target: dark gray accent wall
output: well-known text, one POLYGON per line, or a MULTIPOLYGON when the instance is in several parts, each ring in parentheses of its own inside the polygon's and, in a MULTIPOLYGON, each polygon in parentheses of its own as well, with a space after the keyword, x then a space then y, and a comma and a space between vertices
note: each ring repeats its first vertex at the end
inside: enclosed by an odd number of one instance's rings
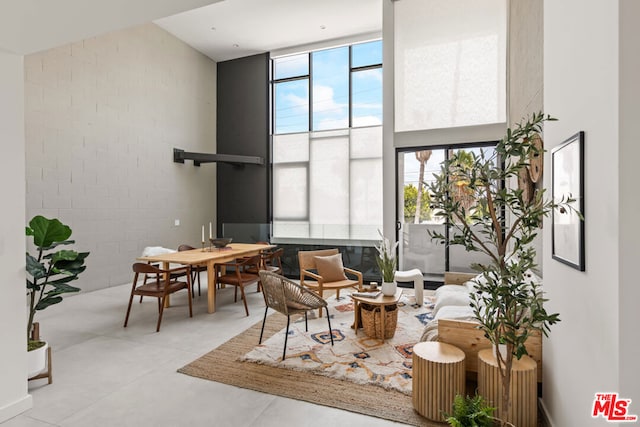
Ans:
POLYGON ((269 54, 265 53, 248 57, 217 63, 217 153, 224 154, 258 156, 265 159, 265 165, 245 165, 240 167, 222 163, 217 163, 217 235, 222 236, 222 223, 239 223, 264 224, 269 223, 269 102, 269 54))

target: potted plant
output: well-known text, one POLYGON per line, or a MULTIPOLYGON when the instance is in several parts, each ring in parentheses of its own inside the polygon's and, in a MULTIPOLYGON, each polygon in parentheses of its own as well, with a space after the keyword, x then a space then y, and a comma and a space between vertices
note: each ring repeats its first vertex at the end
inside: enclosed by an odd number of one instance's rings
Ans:
MULTIPOLYGON (((550 326, 560 321, 558 313, 548 314, 543 305, 546 300, 534 275, 536 251, 531 244, 542 224, 542 219, 556 207, 571 209, 571 199, 561 200, 556 203, 544 198, 544 189, 538 190, 530 201, 521 189, 509 187, 505 183, 516 181, 522 170, 528 167, 528 159, 535 154, 541 154, 540 149, 532 143, 534 135, 541 132, 543 122, 555 119, 538 112, 524 123, 507 130, 507 134, 497 145, 493 152, 482 151, 478 154, 458 150, 445 162, 429 187, 431 194, 431 206, 436 215, 444 219, 450 227, 448 244, 463 245, 467 251, 483 252, 491 262, 470 266, 482 274, 476 284, 477 292, 472 294, 472 305, 478 324, 494 347, 502 383, 502 401, 498 406, 501 420, 505 420, 510 406, 510 387, 513 356, 518 359, 527 354, 525 343, 532 330, 541 330, 546 336, 550 326), (498 349, 501 344, 506 344, 506 352, 502 356, 498 349)), ((429 231, 432 238, 445 242, 445 235, 429 231)))
POLYGON ((395 294, 396 290, 396 285, 394 278, 397 265, 396 254, 396 250, 398 245, 398 241, 392 246, 390 243, 389 239, 385 238, 382 233, 378 229, 381 239, 379 244, 375 246, 377 251, 376 262, 381 273, 382 279, 382 293, 387 296, 391 296, 395 294))
POLYGON ((34 366, 29 368, 29 378, 40 372, 44 369, 47 343, 33 339, 34 319, 36 311, 43 310, 62 301, 62 294, 78 292, 78 288, 68 284, 77 279, 79 274, 85 270, 84 261, 90 252, 77 252, 73 250, 55 249, 59 246, 73 244, 74 240, 68 240, 72 233, 71 228, 56 219, 49 219, 38 215, 31 220, 26 228, 26 236, 32 236, 37 253, 35 257, 26 252, 26 268, 27 272, 26 287, 29 306, 27 328, 27 339, 29 355, 29 359, 33 359, 34 366))
POLYGON ((474 397, 469 396, 455 395, 451 414, 444 413, 445 420, 451 427, 492 427, 496 420, 493 416, 495 408, 488 405, 484 398, 477 394, 474 397))

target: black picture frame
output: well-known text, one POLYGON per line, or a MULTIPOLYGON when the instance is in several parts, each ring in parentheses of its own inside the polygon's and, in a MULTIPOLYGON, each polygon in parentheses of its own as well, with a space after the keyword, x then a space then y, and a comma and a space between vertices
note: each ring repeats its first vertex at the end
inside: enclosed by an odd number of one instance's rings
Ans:
POLYGON ((552 258, 579 271, 585 271, 585 240, 584 201, 584 132, 580 131, 566 140, 561 144, 551 150, 552 170, 552 197, 555 204, 566 198, 575 199, 571 204, 571 210, 564 207, 554 207, 552 214, 552 258))

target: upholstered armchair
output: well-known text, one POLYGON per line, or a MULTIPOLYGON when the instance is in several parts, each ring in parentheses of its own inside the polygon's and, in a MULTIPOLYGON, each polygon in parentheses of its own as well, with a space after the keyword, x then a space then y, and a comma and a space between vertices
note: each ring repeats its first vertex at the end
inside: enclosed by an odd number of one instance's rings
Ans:
POLYGON ((342 256, 337 249, 325 249, 327 250, 304 251, 298 251, 300 274, 300 285, 315 291, 322 297, 325 291, 330 290, 335 290, 337 300, 340 296, 340 290, 346 288, 355 288, 362 292, 363 286, 363 276, 361 272, 349 268, 343 267, 342 256))

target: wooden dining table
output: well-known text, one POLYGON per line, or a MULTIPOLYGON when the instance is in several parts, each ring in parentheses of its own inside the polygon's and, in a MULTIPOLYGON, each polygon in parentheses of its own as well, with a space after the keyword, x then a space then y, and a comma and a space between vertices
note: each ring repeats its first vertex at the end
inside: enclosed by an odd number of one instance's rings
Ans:
POLYGON ((216 282, 214 264, 230 262, 239 257, 258 255, 261 251, 273 247, 272 245, 239 243, 232 243, 223 248, 212 248, 196 249, 152 256, 146 256, 137 258, 136 260, 156 263, 160 261, 163 265, 163 269, 169 269, 170 264, 178 264, 194 266, 202 266, 206 265, 207 269, 208 286, 207 299, 209 313, 214 313, 216 308, 216 295, 215 284, 216 282))

